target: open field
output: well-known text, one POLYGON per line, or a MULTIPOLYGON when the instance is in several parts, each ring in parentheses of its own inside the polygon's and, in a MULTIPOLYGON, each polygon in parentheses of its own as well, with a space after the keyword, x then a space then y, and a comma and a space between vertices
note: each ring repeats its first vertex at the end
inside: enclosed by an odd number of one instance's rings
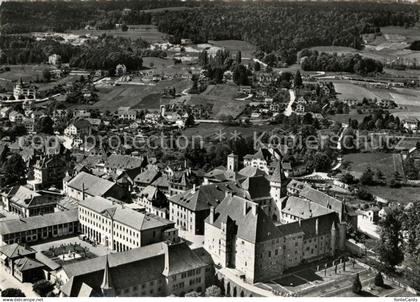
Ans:
POLYGON ((373 187, 365 187, 366 190, 373 194, 388 200, 392 202, 398 202, 404 204, 411 202, 420 202, 420 187, 409 187, 405 186, 400 188, 392 188, 385 186, 377 186, 373 187))
POLYGON ((230 115, 235 118, 243 111, 245 107, 249 102, 247 101, 238 101, 234 99, 238 92, 238 87, 233 85, 209 85, 206 90, 202 93, 198 95, 192 95, 190 101, 189 99, 188 104, 200 105, 201 104, 212 104, 213 106, 212 112, 214 118, 218 118, 222 115, 230 115))
POLYGON ((355 119, 359 122, 363 121, 363 119, 364 117, 370 115, 368 114, 359 114, 353 110, 348 114, 342 114, 328 115, 327 118, 334 121, 347 124, 350 118, 353 120, 355 119))
POLYGON ((219 47, 223 47, 234 53, 241 50, 242 58, 250 58, 254 57, 253 53, 255 52, 256 48, 255 46, 247 42, 239 40, 221 40, 215 41, 209 40, 208 43, 219 47))
POLYGON ((103 111, 108 110, 113 111, 117 109, 121 106, 127 106, 145 109, 159 109, 160 103, 153 105, 150 101, 146 99, 147 103, 147 106, 142 106, 142 99, 152 94, 158 94, 162 93, 164 88, 170 86, 174 86, 177 92, 179 92, 191 86, 189 80, 169 80, 158 82, 155 86, 144 85, 126 84, 108 88, 100 88, 98 94, 100 100, 91 107, 96 108, 103 111))
POLYGON ((132 39, 137 39, 141 38, 151 43, 158 42, 164 42, 165 34, 158 31, 157 26, 153 25, 128 25, 129 29, 125 32, 119 29, 105 30, 87 30, 83 29, 79 30, 74 30, 67 32, 70 33, 80 35, 84 35, 99 36, 103 34, 119 37, 127 38, 132 39))
POLYGON ((356 172, 356 174, 362 174, 369 166, 374 173, 379 169, 385 176, 388 180, 392 179, 394 172, 394 168, 393 153, 388 153, 377 152, 373 153, 357 153, 345 154, 343 157, 343 161, 350 161, 351 163, 350 171, 356 172))
POLYGON ((41 64, 31 65, 7 65, 11 70, 6 72, 0 73, 0 81, 3 83, 1 84, 16 81, 22 78, 22 80, 26 82, 31 81, 35 81, 37 78, 42 79, 42 74, 43 70, 51 67, 46 64, 41 64))
POLYGON ((336 91, 338 94, 338 99, 342 100, 351 99, 363 99, 364 97, 369 98, 373 98, 377 97, 377 95, 371 91, 364 87, 347 82, 342 81, 338 82, 338 81, 333 83, 336 91))
POLYGON ((166 58, 150 57, 143 57, 143 65, 142 63, 143 68, 146 68, 156 74, 188 74, 191 69, 195 69, 193 67, 183 64, 174 64, 174 62, 170 59, 166 58))

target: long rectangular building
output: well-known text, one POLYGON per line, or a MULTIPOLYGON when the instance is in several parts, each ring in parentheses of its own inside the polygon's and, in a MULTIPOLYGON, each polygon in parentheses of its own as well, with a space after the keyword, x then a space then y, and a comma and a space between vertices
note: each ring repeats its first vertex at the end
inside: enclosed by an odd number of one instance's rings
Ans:
POLYGON ((147 213, 141 213, 102 197, 91 197, 79 202, 79 218, 82 233, 88 236, 88 238, 119 252, 166 240, 176 240, 178 232, 174 227, 174 223, 159 216, 147 213))
POLYGON ((0 222, 0 245, 3 245, 17 243, 35 243, 39 241, 47 240, 53 238, 57 238, 78 233, 79 226, 77 210, 72 210, 70 211, 66 211, 31 217, 9 220, 0 222))

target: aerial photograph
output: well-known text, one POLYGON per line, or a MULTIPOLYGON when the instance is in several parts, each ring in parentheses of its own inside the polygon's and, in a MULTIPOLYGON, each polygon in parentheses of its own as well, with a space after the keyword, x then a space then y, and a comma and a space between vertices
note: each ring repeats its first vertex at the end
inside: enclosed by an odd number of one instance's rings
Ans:
POLYGON ((38 301, 66 298, 178 297, 207 299, 216 297, 245 298, 349 298, 355 301, 365 298, 404 302, 416 302, 420 296, 420 0, 2 0, 0 6, 0 297, 4 301, 38 301))

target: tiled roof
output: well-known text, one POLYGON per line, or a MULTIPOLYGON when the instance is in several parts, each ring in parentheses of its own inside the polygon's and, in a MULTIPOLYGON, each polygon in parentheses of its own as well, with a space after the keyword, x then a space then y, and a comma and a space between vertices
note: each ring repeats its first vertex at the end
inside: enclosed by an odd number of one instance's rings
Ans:
POLYGON ((113 154, 108 157, 106 162, 106 166, 111 169, 132 169, 137 168, 142 166, 144 162, 144 158, 142 157, 138 157, 127 155, 126 155, 113 154))
POLYGON ((282 213, 290 214, 291 215, 302 219, 306 219, 323 215, 334 212, 333 211, 316 203, 312 202, 308 200, 293 196, 289 196, 282 202, 282 213))
MULTIPOLYGON (((111 286, 115 289, 124 289, 162 278, 165 267, 165 243, 161 242, 123 252, 108 255, 109 271, 112 281, 111 286)), ((78 296, 84 283, 98 293, 100 293, 107 256, 103 256, 83 261, 82 261, 62 267, 70 280, 60 289, 68 296, 78 296)), ((207 266, 208 262, 193 251, 185 244, 168 246, 170 253, 169 272, 183 272, 195 268, 207 266)))
POLYGON ((42 215, 25 218, 3 221, 0 222, 0 235, 10 234, 32 230, 60 224, 69 223, 78 221, 78 214, 77 210, 72 210, 70 211, 65 211, 42 215))
POLYGON ((258 168, 253 166, 249 166, 245 167, 238 172, 241 175, 245 177, 263 176, 266 176, 266 173, 258 168))
POLYGON ((151 214, 147 213, 141 213, 133 210, 129 208, 123 208, 123 206, 119 204, 114 203, 107 199, 97 196, 91 197, 79 202, 79 206, 87 208, 96 212, 102 215, 112 216, 114 220, 130 227, 137 230, 143 230, 166 226, 174 225, 174 223, 168 220, 162 218, 156 215, 151 214))
POLYGON ((3 254, 9 258, 15 258, 29 255, 37 253, 36 252, 36 251, 30 248, 28 248, 18 244, 18 243, 8 245, 0 246, 0 253, 3 254))
POLYGON ((217 206, 225 197, 227 192, 232 192, 237 195, 244 197, 249 198, 247 192, 233 182, 226 182, 228 183, 215 184, 203 185, 195 189, 196 190, 192 189, 180 194, 175 195, 170 197, 170 201, 176 204, 195 212, 206 210, 209 210, 211 206, 217 206))
POLYGON ((141 173, 135 177, 134 181, 137 183, 148 184, 150 184, 160 176, 161 174, 157 169, 153 168, 149 168, 141 173))
POLYGON ((17 260, 15 263, 17 269, 22 272, 25 271, 27 271, 43 267, 45 266, 41 263, 35 260, 31 259, 27 257, 25 257, 17 260))
POLYGON ((342 215, 344 210, 343 202, 335 198, 315 189, 309 186, 305 186, 300 192, 299 194, 300 196, 309 200, 315 203, 317 203, 326 208, 331 209, 342 215))
POLYGON ((112 188, 117 183, 112 182, 90 174, 85 172, 81 172, 75 176, 67 185, 67 186, 75 189, 82 192, 83 186, 86 193, 93 196, 102 196, 112 188))

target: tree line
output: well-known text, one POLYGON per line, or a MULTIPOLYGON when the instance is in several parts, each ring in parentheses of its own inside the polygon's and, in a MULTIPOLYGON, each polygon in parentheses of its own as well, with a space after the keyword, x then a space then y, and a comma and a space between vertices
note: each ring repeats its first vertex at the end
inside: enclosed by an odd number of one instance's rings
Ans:
POLYGON ((79 46, 75 46, 61 43, 55 39, 51 38, 47 38, 44 40, 37 40, 33 37, 17 35, 10 35, 6 36, 0 36, 0 64, 23 64, 42 63, 48 61, 48 56, 54 54, 60 55, 63 63, 69 63, 71 67, 94 69, 114 70, 117 64, 125 64, 128 70, 136 70, 142 67, 142 57, 146 56, 165 57, 166 53, 160 50, 152 50, 148 49, 149 44, 145 41, 141 39, 133 40, 103 35, 95 39, 91 39, 84 44, 79 46))
POLYGON ((302 69, 306 71, 321 71, 342 72, 357 73, 355 74, 365 75, 373 73, 381 73, 383 70, 383 65, 380 61, 369 58, 365 58, 357 54, 350 54, 338 55, 335 53, 331 54, 308 49, 303 49, 300 54, 302 69))

